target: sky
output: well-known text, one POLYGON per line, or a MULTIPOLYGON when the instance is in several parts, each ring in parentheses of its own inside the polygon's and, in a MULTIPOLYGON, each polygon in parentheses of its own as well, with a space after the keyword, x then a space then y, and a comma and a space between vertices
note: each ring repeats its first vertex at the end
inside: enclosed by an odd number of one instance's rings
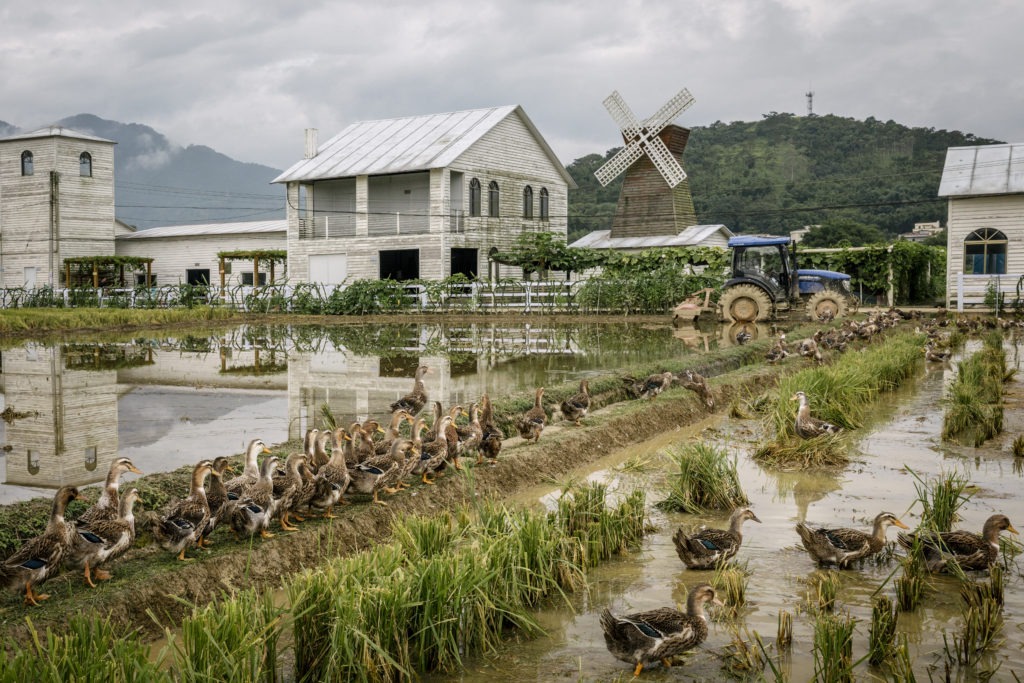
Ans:
POLYGON ((807 113, 807 91, 814 91, 813 113, 896 121, 905 125, 954 130, 1006 141, 1024 142, 1024 3, 1017 0, 629 0, 537 1, 380 0, 376 2, 231 0, 149 3, 115 0, 15 3, 0 3, 0 120, 28 130, 80 113, 151 126, 178 145, 203 144, 238 160, 285 168, 302 158, 305 127, 317 128, 322 142, 353 122, 513 104, 521 104, 563 163, 622 144, 617 128, 601 102, 616 89, 640 119, 650 115, 681 88, 688 88, 697 101, 675 123, 688 127, 740 120, 753 121, 770 112, 807 113))

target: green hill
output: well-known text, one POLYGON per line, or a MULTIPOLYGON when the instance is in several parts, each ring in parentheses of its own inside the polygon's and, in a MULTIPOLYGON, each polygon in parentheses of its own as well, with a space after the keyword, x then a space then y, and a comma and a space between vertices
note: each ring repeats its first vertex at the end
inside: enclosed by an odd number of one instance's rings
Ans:
MULTIPOLYGON (((911 230, 915 222, 945 220, 946 204, 936 197, 946 150, 950 146, 993 144, 1000 141, 978 138, 972 134, 928 128, 910 128, 892 121, 884 122, 871 118, 863 121, 835 116, 801 116, 772 112, 756 122, 717 123, 692 129, 684 158, 699 223, 724 224, 735 232, 785 234, 805 225, 847 221, 874 226, 890 237, 911 230)), ((595 229, 608 229, 617 203, 621 179, 603 189, 592 174, 618 147, 603 155, 593 154, 575 160, 567 168, 579 187, 569 198, 569 242, 595 229)))

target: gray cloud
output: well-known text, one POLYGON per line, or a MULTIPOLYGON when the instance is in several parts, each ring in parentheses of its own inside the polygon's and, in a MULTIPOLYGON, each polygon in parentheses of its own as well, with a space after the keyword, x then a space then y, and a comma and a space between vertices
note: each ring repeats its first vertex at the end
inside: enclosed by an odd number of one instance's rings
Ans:
POLYGON ((205 144, 240 160, 287 167, 302 153, 302 128, 319 127, 324 140, 352 121, 515 103, 522 104, 564 162, 618 145, 617 130, 600 103, 615 88, 641 117, 653 111, 682 86, 690 88, 698 102, 678 120, 683 126, 756 119, 770 111, 804 112, 806 89, 814 88, 816 112, 958 130, 1005 140, 1024 141, 1022 45, 1016 34, 1024 23, 1024 4, 1007 1, 981 3, 956 0, 603 0, 560 2, 376 2, 273 3, 266 0, 211 2, 185 0, 165 9, 120 0, 70 1, 57 13, 11 3, 0 11, 0 61, 6 78, 0 118, 22 126, 41 125, 78 112, 154 126, 178 144, 205 144))

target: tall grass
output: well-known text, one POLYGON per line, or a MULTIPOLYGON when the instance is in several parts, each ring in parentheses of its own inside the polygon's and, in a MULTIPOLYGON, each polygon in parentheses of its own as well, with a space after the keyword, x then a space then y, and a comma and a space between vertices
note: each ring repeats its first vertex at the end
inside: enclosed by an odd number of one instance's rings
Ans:
POLYGON ((717 614, 722 614, 730 618, 735 618, 741 609, 746 606, 747 602, 746 596, 749 579, 752 573, 748 568, 746 564, 740 565, 732 563, 720 563, 717 568, 712 578, 711 583, 724 598, 725 608, 718 610, 717 614))
POLYGON ((812 610, 832 612, 835 608, 839 589, 841 585, 840 574, 836 570, 816 571, 808 580, 808 589, 806 593, 806 601, 812 610))
POLYGON ((869 662, 876 666, 892 658, 896 650, 896 644, 895 639, 898 614, 896 608, 888 597, 883 595, 878 597, 873 603, 872 616, 869 632, 869 662))
POLYGON ((196 609, 183 620, 180 635, 169 638, 173 646, 173 659, 172 666, 176 680, 196 683, 216 680, 262 682, 271 683, 277 679, 278 659, 278 642, 285 627, 287 610, 274 604, 273 593, 248 590, 196 609))
POLYGON ((768 406, 764 419, 766 433, 775 434, 775 439, 762 444, 754 454, 755 459, 772 466, 792 464, 831 465, 846 463, 845 455, 839 452, 844 442, 834 438, 820 438, 802 442, 795 434, 796 405, 790 398, 798 391, 804 391, 810 400, 812 415, 848 430, 860 427, 864 421, 867 407, 882 393, 896 389, 920 367, 922 336, 909 333, 898 333, 859 353, 849 353, 842 356, 832 365, 810 368, 781 379, 775 398, 768 406))
POLYGON ((696 513, 701 513, 711 510, 729 510, 749 503, 739 481, 736 459, 730 458, 725 450, 703 442, 695 442, 668 450, 668 455, 678 468, 670 476, 668 497, 657 505, 663 509, 696 513))
POLYGON ((826 683, 850 683, 854 682, 853 669, 853 637, 855 622, 848 614, 838 614, 822 611, 815 618, 813 648, 815 681, 826 683))
POLYGON ((614 555, 624 553, 642 539, 646 525, 646 516, 644 508, 646 497, 643 491, 637 490, 625 497, 617 508, 609 509, 606 503, 607 487, 597 482, 570 488, 559 498, 556 509, 552 514, 553 523, 567 536, 578 540, 584 549, 586 566, 593 566, 614 555))
POLYGON ((921 503, 922 511, 920 527, 938 532, 948 532, 952 530, 953 524, 959 520, 959 511, 969 500, 972 494, 966 491, 970 482, 968 476, 955 470, 950 472, 944 471, 935 476, 924 479, 907 466, 907 471, 914 477, 917 502, 921 503))
POLYGON ((58 636, 49 629, 41 635, 28 620, 31 643, 25 648, 17 648, 10 655, 0 646, 0 683, 61 683, 65 681, 80 683, 169 683, 172 679, 162 665, 162 660, 150 661, 148 648, 135 633, 126 635, 117 631, 109 620, 93 615, 71 615, 66 630, 58 636))
POLYGON ((85 308, 63 309, 21 308, 0 310, 0 334, 43 332, 63 330, 135 327, 143 327, 183 323, 242 319, 245 314, 226 308, 204 306, 193 308, 127 309, 109 308, 85 308))
POLYGON ((1003 407, 1002 403, 1003 383, 1010 375, 1007 370, 1006 357, 1002 344, 1002 334, 996 330, 984 337, 982 349, 959 363, 956 377, 948 389, 942 431, 942 440, 955 440, 979 446, 987 440, 1000 433, 1003 427, 1003 407))

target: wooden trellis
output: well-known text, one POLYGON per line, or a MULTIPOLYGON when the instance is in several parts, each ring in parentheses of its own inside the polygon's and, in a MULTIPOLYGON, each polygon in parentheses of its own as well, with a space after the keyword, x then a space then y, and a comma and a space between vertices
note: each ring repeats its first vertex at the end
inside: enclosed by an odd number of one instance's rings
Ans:
POLYGON ((125 267, 130 266, 133 272, 139 270, 144 266, 146 273, 146 288, 150 287, 152 282, 152 263, 154 259, 150 257, 112 256, 86 256, 82 257, 64 258, 65 276, 66 287, 72 288, 76 285, 72 278, 76 274, 80 279, 91 275, 92 287, 98 289, 100 285, 100 274, 110 269, 117 269, 111 272, 111 277, 116 273, 120 287, 125 287, 125 267), (75 265, 78 269, 72 269, 75 265))
POLYGON ((220 294, 223 298, 226 294, 225 262, 229 261, 242 260, 253 260, 253 286, 259 286, 260 262, 267 262, 269 266, 269 283, 274 284, 276 271, 275 266, 279 263, 285 264, 287 260, 287 250, 235 250, 218 252, 220 283, 220 294))

